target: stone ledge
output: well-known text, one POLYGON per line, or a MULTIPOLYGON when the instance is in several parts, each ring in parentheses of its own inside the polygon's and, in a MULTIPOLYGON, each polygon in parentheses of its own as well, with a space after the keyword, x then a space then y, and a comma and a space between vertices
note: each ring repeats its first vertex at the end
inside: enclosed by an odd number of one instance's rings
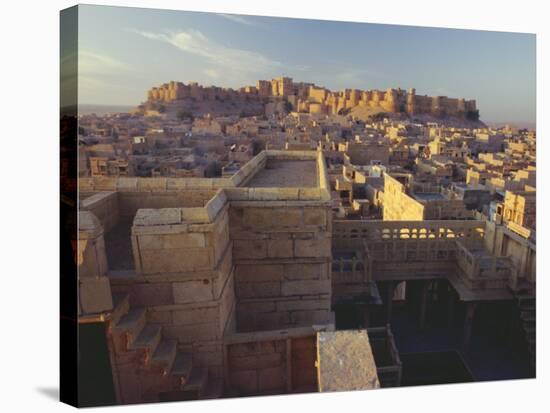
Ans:
POLYGON ((168 208, 156 209, 144 208, 138 210, 135 216, 134 221, 134 226, 144 226, 167 225, 179 224, 182 223, 182 219, 181 208, 168 208))
POLYGON ((103 234, 103 228, 99 220, 92 212, 80 210, 78 214, 78 239, 80 240, 93 239, 98 237, 103 234))
POLYGON ((334 329, 334 325, 328 324, 327 325, 323 325, 308 327, 296 327, 284 329, 270 330, 255 332, 234 333, 223 337, 223 343, 226 345, 231 344, 250 343, 262 341, 281 340, 288 338, 292 338, 307 337, 315 335, 319 331, 330 331, 334 329))

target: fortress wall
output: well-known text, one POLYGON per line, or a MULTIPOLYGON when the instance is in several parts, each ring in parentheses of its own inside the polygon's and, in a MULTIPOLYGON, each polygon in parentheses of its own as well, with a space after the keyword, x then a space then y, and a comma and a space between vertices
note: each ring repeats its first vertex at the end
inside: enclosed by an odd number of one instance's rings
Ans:
POLYGON ((420 96, 416 95, 414 98, 415 113, 431 113, 432 107, 432 98, 428 96, 420 96))
POLYGON ((326 113, 326 109, 324 104, 314 102, 309 104, 309 112, 312 114, 322 114, 326 113))
POLYGON ((325 101, 327 97, 327 90, 322 88, 317 88, 313 86, 312 85, 309 89, 309 96, 310 100, 319 103, 325 102, 325 101))
MULTIPOLYGON (((468 100, 438 96, 416 96, 414 88, 407 92, 403 90, 391 88, 385 91, 348 89, 335 92, 313 85, 303 87, 297 84, 299 101, 295 106, 299 110, 303 110, 313 113, 330 113, 335 114, 345 108, 349 109, 359 106, 378 108, 384 111, 392 113, 404 111, 408 113, 429 114, 436 116, 448 115, 461 117, 467 112, 476 110, 475 100, 468 100)), ((258 81, 256 87, 244 87, 234 91, 213 86, 206 88, 192 81, 188 85, 173 81, 150 89, 147 93, 147 100, 152 101, 172 102, 176 100, 191 98, 201 100, 228 99, 250 99, 257 100, 271 96, 292 96, 295 92, 295 85, 290 78, 279 77, 270 81, 258 81)))
POLYGON ((473 111, 477 110, 476 103, 476 101, 474 100, 467 100, 469 101, 465 101, 465 107, 466 111, 473 111))

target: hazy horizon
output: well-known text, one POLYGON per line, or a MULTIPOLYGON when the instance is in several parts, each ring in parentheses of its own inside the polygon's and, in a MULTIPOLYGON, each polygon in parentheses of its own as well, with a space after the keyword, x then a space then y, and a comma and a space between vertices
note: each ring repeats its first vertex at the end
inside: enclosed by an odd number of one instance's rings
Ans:
POLYGON ((535 126, 536 84, 535 35, 513 33, 299 19, 234 15, 123 7, 79 5, 79 98, 85 105, 136 106, 145 100, 147 89, 172 80, 235 88, 255 84, 256 80, 285 75, 299 82, 309 82, 335 90, 350 88, 364 89, 415 88, 420 95, 442 95, 476 100, 482 122, 499 124, 504 123, 535 126))

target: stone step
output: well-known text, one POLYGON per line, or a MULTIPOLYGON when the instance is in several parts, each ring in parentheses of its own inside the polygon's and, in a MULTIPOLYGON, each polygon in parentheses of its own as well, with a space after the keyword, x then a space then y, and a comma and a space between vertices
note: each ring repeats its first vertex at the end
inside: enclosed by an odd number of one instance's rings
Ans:
POLYGON ((519 310, 521 311, 525 311, 536 312, 536 305, 533 303, 520 303, 518 306, 519 310))
POLYGON ((518 294, 516 293, 515 295, 517 300, 519 301, 526 302, 534 302, 535 300, 535 296, 534 294, 526 293, 518 294))
POLYGON ((536 317, 534 313, 529 311, 522 311, 520 315, 521 320, 527 322, 536 321, 536 317))
POLYGON ((182 353, 178 352, 176 356, 173 364, 170 371, 171 376, 172 375, 181 377, 181 384, 185 385, 189 379, 191 373, 192 367, 192 355, 189 353, 182 353))
POLYGON ((110 269, 107 274, 108 277, 112 279, 132 279, 136 277, 137 273, 133 270, 114 270, 110 269))
POLYGON ((152 357, 151 362, 164 368, 164 374, 167 374, 171 369, 175 361, 177 353, 177 339, 169 339, 167 340, 162 340, 159 344, 155 352, 152 357))
POLYGON ((146 309, 141 307, 137 308, 130 309, 126 315, 122 316, 118 323, 114 327, 114 331, 128 334, 128 344, 132 344, 146 324, 146 309))
POLYGON ((531 335, 535 336, 536 334, 536 328, 537 327, 533 326, 526 325, 524 323, 523 328, 527 335, 531 335))
POLYGON ((184 391, 197 392, 200 398, 202 394, 206 389, 208 378, 208 368, 204 367, 198 368, 193 368, 190 376, 183 389, 184 391))
POLYGON ((146 324, 137 337, 129 346, 130 349, 144 349, 148 351, 152 354, 154 353, 157 347, 160 342, 162 334, 162 326, 159 324, 146 324))
POLYGON ((113 326, 119 323, 120 319, 126 314, 127 314, 130 308, 129 305, 129 294, 125 293, 113 293, 112 296, 113 306, 113 310, 111 314, 111 323, 113 326))
POLYGON ((220 378, 216 379, 209 378, 208 382, 205 390, 201 396, 201 399, 217 399, 223 397, 223 379, 220 378))
POLYGON ((519 298, 533 298, 535 297, 535 293, 533 289, 527 288, 518 288, 514 293, 515 296, 519 298))

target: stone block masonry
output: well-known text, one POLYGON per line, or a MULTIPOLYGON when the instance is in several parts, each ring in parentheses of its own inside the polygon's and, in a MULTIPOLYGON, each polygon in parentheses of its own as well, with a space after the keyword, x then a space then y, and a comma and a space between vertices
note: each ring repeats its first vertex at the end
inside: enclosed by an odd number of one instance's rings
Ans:
MULTIPOLYGON (((206 367, 209 379, 222 379, 242 395, 291 392, 292 380, 314 387, 314 347, 306 345, 308 357, 299 354, 299 345, 292 354, 289 338, 252 338, 248 344, 237 343, 227 351, 226 339, 235 335, 279 332, 306 329, 309 340, 313 339, 312 326, 331 324, 331 242, 332 222, 324 156, 319 152, 265 151, 248 162, 234 177, 217 179, 127 178, 89 178, 81 181, 84 203, 88 210, 82 212, 79 246, 82 274, 91 281, 81 287, 81 306, 87 311, 107 311, 121 299, 103 300, 107 286, 117 297, 126 296, 126 311, 140 315, 139 326, 146 332, 158 332, 164 349, 192 357, 193 369, 206 367), (118 220, 132 223, 130 238, 135 271, 109 269, 105 258, 104 227, 115 225, 118 220), (282 169, 275 182, 256 180, 257 174, 269 166, 268 158, 278 160, 280 165, 306 165, 316 177, 309 180, 310 187, 292 187, 293 182, 282 169), (295 358, 298 366, 303 360, 305 373, 291 371, 289 360, 295 358), (276 187, 280 179, 287 183, 287 187, 276 187), (109 214, 109 204, 117 213, 109 214), (93 298, 96 293, 101 295, 102 300, 93 298), (265 188, 266 182, 275 186, 265 188), (249 187, 254 182, 260 186, 249 187)), ((117 355, 121 392, 131 394, 137 400, 156 400, 157 377, 135 379, 129 372, 144 362, 127 353, 117 355)))
POLYGON ((286 344, 285 340, 269 340, 271 341, 254 342, 250 343, 236 344, 229 346, 228 355, 228 366, 230 373, 229 381, 233 391, 236 391, 242 395, 277 394, 284 393, 287 387, 286 368, 286 344))
POLYGON ((329 323, 330 311, 331 278, 330 274, 331 244, 330 229, 332 224, 330 210, 326 206, 313 203, 306 205, 293 205, 291 201, 284 207, 257 207, 253 205, 233 205, 229 213, 230 234, 233 244, 233 256, 235 264, 235 292, 237 300, 237 331, 273 330, 283 328, 307 326, 329 323))

